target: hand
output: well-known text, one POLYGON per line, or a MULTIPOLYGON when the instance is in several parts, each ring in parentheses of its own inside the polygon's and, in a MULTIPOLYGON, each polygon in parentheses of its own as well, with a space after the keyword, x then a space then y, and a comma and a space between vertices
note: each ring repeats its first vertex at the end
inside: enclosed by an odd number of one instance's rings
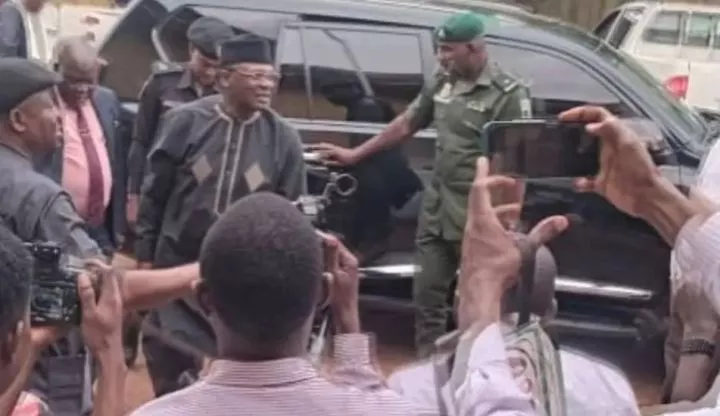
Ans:
POLYGON ((101 267, 96 264, 93 272, 99 277, 100 293, 97 297, 89 272, 81 273, 78 279, 78 289, 82 311, 82 320, 81 327, 85 343, 94 356, 101 358, 108 354, 117 353, 122 357, 122 335, 123 307, 119 276, 108 266, 101 267))
POLYGON ((132 194, 128 195, 126 203, 126 217, 128 224, 131 228, 136 224, 137 220, 138 211, 139 203, 139 196, 132 194))
POLYGON ((340 333, 360 332, 359 323, 359 307, 358 303, 359 293, 359 277, 358 262, 355 256, 335 237, 325 233, 318 232, 322 242, 326 272, 330 275, 329 290, 330 305, 340 333))
MULTIPOLYGON (((492 190, 499 187, 512 188, 520 186, 514 179, 502 176, 488 176, 488 160, 482 156, 477 162, 476 175, 470 192, 467 219, 462 246, 462 255, 458 285, 459 302, 458 324, 461 329, 466 328, 484 312, 477 310, 489 302, 498 305, 505 291, 516 283, 521 268, 521 256, 513 238, 503 226, 498 214, 508 215, 515 211, 519 215, 520 203, 500 206, 493 208, 491 198, 492 190)), ((568 219, 562 216, 554 216, 545 219, 532 229, 527 239, 536 246, 540 246, 563 232, 568 226, 568 219)))
POLYGON ((672 308, 677 314, 683 325, 685 339, 695 339, 700 338, 714 343, 717 335, 718 327, 718 316, 706 294, 699 286, 688 280, 683 280, 673 294, 672 299, 672 308))
POLYGON ((19 331, 19 342, 8 371, 9 374, 18 373, 23 366, 28 365, 33 365, 35 361, 43 351, 59 339, 65 332, 63 328, 48 326, 30 328, 29 320, 19 324, 23 326, 19 331))
MULTIPOLYGON (((492 207, 491 195, 493 190, 499 188, 516 188, 521 185, 513 178, 498 175, 488 176, 488 160, 482 156, 477 163, 476 175, 470 192, 467 219, 463 242, 463 256, 461 266, 461 276, 471 276, 479 273, 498 279, 497 286, 505 290, 514 285, 520 269, 521 258, 512 236, 508 234, 501 217, 511 223, 519 216, 522 204, 516 203, 492 207)), ((566 216, 553 216, 545 219, 536 225, 528 235, 528 240, 536 246, 543 245, 563 232, 569 225, 566 216)))
POLYGON ((354 165, 359 161, 355 152, 353 149, 344 148, 330 143, 321 143, 309 145, 305 148, 312 151, 318 152, 325 164, 333 166, 350 166, 354 165))
POLYGON ((600 173, 594 178, 583 178, 578 180, 577 185, 579 190, 596 192, 603 196, 619 209, 632 216, 638 217, 648 192, 653 190, 661 176, 648 151, 646 141, 642 140, 629 128, 603 107, 589 106, 582 106, 563 112, 559 117, 560 121, 587 123, 586 130, 601 139, 600 154, 600 173))

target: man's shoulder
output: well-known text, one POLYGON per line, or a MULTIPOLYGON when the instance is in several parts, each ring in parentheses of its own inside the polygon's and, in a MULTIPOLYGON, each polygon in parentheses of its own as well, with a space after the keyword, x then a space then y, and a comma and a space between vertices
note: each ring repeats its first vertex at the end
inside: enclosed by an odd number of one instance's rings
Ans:
POLYGON ((21 19, 21 13, 17 5, 12 1, 7 0, 0 5, 0 15, 5 17, 12 16, 16 16, 21 19))
POLYGON ((505 94, 510 94, 523 87, 524 85, 519 78, 502 68, 496 63, 491 63, 490 72, 490 79, 493 86, 505 94))
POLYGON ((213 116, 218 114, 217 106, 221 103, 221 97, 218 95, 211 95, 180 104, 170 109, 166 113, 166 117, 176 118, 180 116, 184 117, 199 114, 209 116, 213 116))
POLYGON ((202 408, 204 398, 203 390, 204 382, 200 381, 192 385, 181 390, 174 392, 153 400, 143 405, 131 413, 130 416, 158 416, 171 415, 176 416, 191 415, 195 415, 198 408, 202 408))
POLYGON ((114 90, 104 86, 98 85, 95 89, 95 95, 96 99, 111 101, 116 102, 120 102, 119 98, 117 94, 114 90))
POLYGON ((160 89, 170 88, 176 85, 182 77, 186 68, 184 65, 176 63, 158 62, 154 62, 151 66, 151 72, 145 82, 144 88, 150 85, 160 89))

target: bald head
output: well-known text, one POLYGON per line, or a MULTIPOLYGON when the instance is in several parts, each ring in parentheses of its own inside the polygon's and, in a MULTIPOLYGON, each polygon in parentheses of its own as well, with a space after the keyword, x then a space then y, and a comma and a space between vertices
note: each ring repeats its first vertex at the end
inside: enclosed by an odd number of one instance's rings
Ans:
POLYGON ((100 64, 99 56, 96 49, 83 37, 71 37, 59 40, 56 46, 56 50, 57 62, 61 72, 69 71, 70 72, 90 72, 95 71, 100 64))

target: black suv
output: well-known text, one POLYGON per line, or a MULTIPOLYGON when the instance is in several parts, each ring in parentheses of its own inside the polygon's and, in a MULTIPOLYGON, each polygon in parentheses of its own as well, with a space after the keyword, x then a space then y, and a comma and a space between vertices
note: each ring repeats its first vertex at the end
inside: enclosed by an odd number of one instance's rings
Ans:
MULTIPOLYGON (((274 107, 297 127, 306 142, 327 141, 347 145, 353 135, 371 135, 383 130, 383 124, 350 121, 345 108, 332 103, 330 96, 334 87, 355 83, 367 94, 397 114, 405 108, 435 69, 431 29, 457 10, 446 7, 380 1, 276 0, 196 0, 191 3, 178 0, 139 0, 132 3, 102 46, 102 56, 110 62, 102 83, 118 91, 131 117, 138 93, 155 61, 181 62, 187 59, 186 27, 199 16, 217 16, 233 26, 240 33, 251 32, 269 39, 274 47, 277 67, 282 76, 274 107)), ((622 117, 646 119, 660 131, 671 154, 662 162, 662 172, 680 187, 691 182, 706 144, 716 130, 701 117, 668 94, 649 74, 630 59, 584 31, 558 21, 531 15, 521 10, 481 3, 473 9, 487 18, 489 56, 529 84, 537 117, 552 117, 566 109, 585 103, 603 104, 622 117)), ((560 313, 555 323, 558 328, 602 336, 654 336, 667 313, 670 249, 647 224, 622 214, 597 195, 578 194, 568 187, 547 184, 542 200, 532 206, 536 216, 559 211, 578 214, 583 220, 570 231, 565 245, 551 245, 560 267, 557 289, 560 313)), ((413 259, 413 240, 419 195, 395 214, 394 234, 389 253, 365 266, 364 298, 384 300, 384 305, 397 304, 409 305, 413 259)), ((404 149, 411 166, 424 181, 430 176, 437 134, 432 128, 420 132, 404 149)))

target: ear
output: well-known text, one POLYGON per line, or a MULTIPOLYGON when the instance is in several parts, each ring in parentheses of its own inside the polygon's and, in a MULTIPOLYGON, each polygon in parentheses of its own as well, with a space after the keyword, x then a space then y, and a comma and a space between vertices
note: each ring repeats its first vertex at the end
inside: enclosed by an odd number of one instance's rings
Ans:
POLYGON ((217 70, 216 77, 216 81, 221 88, 228 88, 230 80, 231 72, 224 68, 218 68, 217 70))
POLYGON ((11 128, 16 132, 21 133, 27 130, 26 124, 22 112, 17 109, 12 109, 8 115, 8 122, 11 128))
POLYGON ((9 331, 4 339, 0 340, 0 363, 3 367, 9 365, 12 361, 24 332, 26 330, 26 321, 17 321, 13 329, 9 331))
POLYGON ((194 294, 202 311, 207 315, 210 316, 214 311, 212 296, 209 289, 204 281, 199 281, 195 286, 194 290, 194 294))

